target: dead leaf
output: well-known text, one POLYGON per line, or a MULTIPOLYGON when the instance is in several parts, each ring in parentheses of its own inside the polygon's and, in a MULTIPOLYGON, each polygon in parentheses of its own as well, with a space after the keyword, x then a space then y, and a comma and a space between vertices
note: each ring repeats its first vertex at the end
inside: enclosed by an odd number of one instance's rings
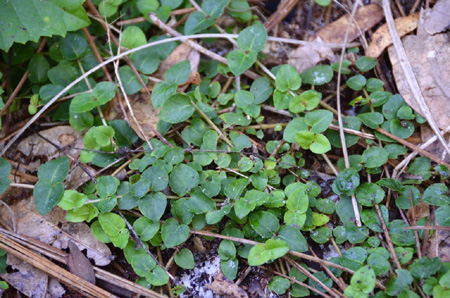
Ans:
POLYGON ((429 204, 421 202, 414 206, 414 213, 415 217, 413 218, 412 210, 410 209, 408 209, 407 214, 407 216, 410 222, 416 222, 420 219, 424 217, 426 217, 430 215, 430 211, 429 204))
MULTIPOLYGON (((350 28, 348 38, 348 42, 352 41, 359 37, 360 35, 380 22, 384 18, 384 14, 382 9, 379 5, 375 4, 370 4, 361 7, 356 10, 354 18, 358 26, 353 22, 350 28)), ((325 42, 340 43, 344 42, 346 32, 351 15, 347 14, 332 23, 331 23, 319 30, 316 35, 321 37, 325 42)))
POLYGON ((241 288, 232 281, 227 279, 223 274, 223 273, 219 271, 214 277, 214 281, 209 285, 206 285, 206 288, 210 289, 216 293, 218 295, 224 295, 222 296, 229 298, 248 298, 248 294, 241 288))
MULTIPOLYGON (((384 50, 385 49, 392 44, 392 40, 387 24, 384 24, 376 30, 376 31, 372 36, 371 42, 366 50, 366 56, 375 58, 379 57, 384 50)), ((402 37, 416 29, 418 25, 419 21, 419 13, 415 13, 408 16, 395 19, 395 24, 399 36, 402 37)))
MULTIPOLYGON (((44 216, 39 215, 36 210, 33 198, 19 200, 16 204, 10 206, 13 212, 14 212, 17 232, 19 234, 27 236, 60 249, 67 249, 69 240, 74 241, 80 250, 87 249, 87 256, 94 260, 95 264, 99 266, 103 266, 107 265, 111 262, 112 256, 111 252, 106 244, 99 242, 92 234, 89 227, 86 223, 69 223, 65 222, 65 211, 59 208, 54 208, 51 212, 44 216)), ((8 226, 12 226, 11 221, 11 217, 6 208, 0 208, 0 219, 8 226)))
MULTIPOLYGON (((43 136, 61 148, 70 147, 79 148, 83 148, 83 138, 81 133, 76 131, 70 126, 62 125, 38 132, 43 136)), ((42 138, 35 134, 33 134, 21 141, 18 146, 17 149, 27 156, 32 154, 36 156, 46 156, 49 160, 58 157, 62 154, 57 148, 42 138)), ((76 149, 72 149, 66 152, 72 156, 76 156, 80 153, 76 149)))
POLYGON ((88 167, 90 166, 83 164, 84 170, 80 167, 78 166, 74 166, 70 171, 66 179, 64 184, 66 189, 76 189, 82 185, 92 179, 91 178, 86 172, 87 170, 93 177, 96 175, 96 171, 91 167, 88 167))
POLYGON ((0 275, 7 283, 28 297, 44 298, 58 298, 64 296, 65 290, 57 279, 51 278, 46 274, 27 263, 26 263, 10 254, 7 255, 7 264, 11 266, 15 271, 11 273, 1 274, 0 275))
POLYGON ((450 26, 450 0, 439 0, 430 11, 425 12, 424 21, 424 28, 427 33, 431 35, 443 32, 447 30, 450 26))
MULTIPOLYGON (((425 148, 423 149, 431 154, 438 157, 445 161, 445 162, 450 163, 450 155, 448 155, 445 149, 440 142, 433 142, 425 148)), ((435 136, 435 134, 428 124, 426 123, 425 123, 420 125, 421 135, 421 143, 424 143, 435 136)), ((448 133, 444 135, 444 139, 446 140, 450 140, 450 134, 448 133)))
MULTIPOLYGON (((406 36, 403 40, 403 45, 420 88, 433 118, 439 128, 443 130, 450 125, 450 87, 448 83, 450 80, 450 50, 448 34, 429 35, 424 32, 417 36, 406 36)), ((390 60, 393 67, 393 72, 397 87, 404 100, 416 111, 420 113, 422 112, 415 100, 407 83, 402 70, 398 62, 398 58, 393 48, 389 48, 389 54, 390 60)))
MULTIPOLYGON (((332 63, 338 61, 331 48, 311 45, 306 46, 300 46, 289 55, 290 57, 288 63, 296 67, 296 68, 300 73, 307 69, 308 69, 323 61, 328 60, 332 63)), ((353 41, 363 33, 375 25, 382 20, 384 16, 382 8, 376 4, 370 4, 357 9, 354 19, 358 25, 353 22, 350 28, 347 42, 353 41)), ((348 14, 327 25, 321 29, 313 36, 308 40, 312 41, 336 43, 340 43, 344 42, 345 36, 350 18, 350 14, 348 14)))
POLYGON ((78 248, 76 244, 72 241, 70 239, 68 244, 70 253, 67 257, 67 264, 69 268, 70 272, 87 281, 95 285, 95 275, 94 270, 92 265, 89 261, 84 255, 78 248))
POLYGON ((430 238, 427 246, 425 252, 425 256, 430 258, 439 257, 442 262, 450 262, 450 231, 436 230, 430 238))
POLYGON ((194 73, 198 71, 198 67, 200 62, 200 55, 197 50, 194 49, 185 43, 181 43, 175 50, 173 50, 171 54, 162 62, 157 71, 153 76, 161 80, 164 80, 164 73, 172 66, 182 61, 189 60, 191 67, 191 73, 194 73))

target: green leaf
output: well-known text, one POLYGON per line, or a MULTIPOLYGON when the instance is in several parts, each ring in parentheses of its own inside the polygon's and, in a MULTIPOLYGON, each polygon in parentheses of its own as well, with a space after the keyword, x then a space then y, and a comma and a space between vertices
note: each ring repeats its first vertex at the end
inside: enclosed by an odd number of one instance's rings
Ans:
POLYGON ((195 214, 200 214, 205 213, 216 210, 216 206, 214 200, 209 197, 203 193, 200 187, 196 187, 192 190, 191 195, 191 196, 187 201, 187 207, 189 211, 195 214))
POLYGON ((203 11, 209 15, 212 19, 215 19, 219 17, 224 13, 224 9, 227 7, 230 2, 230 0, 203 0, 202 3, 201 7, 203 11))
POLYGON ((165 80, 169 83, 180 85, 185 84, 188 79, 191 73, 191 65, 189 60, 185 60, 171 66, 165 73, 165 80))
POLYGON ((228 184, 225 188, 225 195, 229 198, 233 200, 235 200, 240 197, 240 196, 243 192, 249 183, 249 179, 243 178, 239 179, 237 179, 228 184))
POLYGON ((265 211, 259 211, 252 213, 249 217, 249 222, 251 226, 261 237, 266 238, 271 238, 272 234, 278 231, 279 227, 279 220, 272 213, 265 211))
MULTIPOLYGON (((128 65, 127 65, 120 67, 119 72, 120 77, 124 88, 126 93, 129 95, 133 94, 137 92, 143 88, 143 87, 138 78, 133 71, 128 65)), ((147 76, 141 75, 140 76, 145 85, 149 82, 147 76)))
POLYGON ((307 242, 305 238, 302 234, 298 229, 291 225, 286 225, 281 227, 276 238, 285 241, 288 245, 291 250, 299 252, 304 252, 308 250, 307 242))
POLYGON ((390 265, 389 261, 383 256, 377 253, 371 253, 368 258, 367 260, 367 264, 371 266, 377 276, 382 275, 388 272, 389 271, 390 265))
MULTIPOLYGON (((347 116, 342 118, 344 128, 349 128, 355 130, 359 130, 361 125, 361 122, 357 117, 353 116, 347 116)), ((330 142, 334 147, 338 148, 342 148, 342 145, 339 133, 340 132, 329 129, 330 130, 327 130, 326 134, 330 142)), ((347 134, 345 132, 345 141, 347 148, 348 148, 354 145, 358 142, 359 138, 358 136, 347 134)), ((335 125, 339 124, 336 121, 335 125)))
POLYGON ((8 177, 11 171, 11 166, 9 162, 5 159, 1 157, 0 158, 0 194, 4 192, 9 186, 10 185, 10 181, 8 177))
POLYGON ((97 105, 102 105, 108 103, 115 96, 116 92, 116 86, 111 82, 99 82, 101 83, 97 83, 93 89, 92 95, 96 98, 96 101, 97 105))
POLYGON ((363 266, 355 272, 356 273, 352 276, 350 284, 361 292, 368 294, 372 292, 374 290, 376 282, 376 278, 374 270, 369 266, 363 266))
MULTIPOLYGON (((254 104, 258 104, 262 103, 267 100, 272 93, 273 89, 271 85, 269 80, 266 78, 262 77, 255 80, 253 82, 250 88, 250 92, 254 95, 255 99, 254 104)), ((212 1, 214 0, 209 0, 212 1)))
POLYGON ((277 110, 283 110, 288 108, 293 97, 289 92, 282 92, 277 89, 274 92, 273 96, 274 106, 277 110))
POLYGON ((358 202, 365 206, 371 207, 374 204, 378 204, 382 201, 385 196, 385 194, 382 188, 381 187, 374 183, 363 183, 357 188, 356 193, 356 197, 358 200, 358 202))
POLYGON ((283 295, 290 286, 291 282, 287 279, 279 276, 274 276, 270 282, 269 281, 268 288, 269 290, 274 292, 279 295, 283 295))
POLYGON ((65 180, 68 174, 70 167, 69 160, 67 156, 62 156, 62 157, 46 162, 45 164, 39 167, 38 173, 38 177, 40 180, 43 179, 50 181, 52 183, 61 182, 65 180))
POLYGON ((176 264, 182 268, 185 269, 194 269, 195 265, 194 257, 192 253, 189 249, 185 248, 182 248, 179 253, 175 255, 174 259, 176 264))
POLYGON ((386 289, 385 293, 391 296, 397 296, 403 291, 408 289, 411 284, 413 280, 409 271, 404 269, 397 269, 395 270, 397 278, 393 275, 386 285, 386 289))
POLYGON ((158 222, 161 218, 165 211, 167 204, 167 198, 162 192, 158 192, 152 195, 147 195, 140 199, 138 203, 139 209, 142 214, 154 222, 158 222))
POLYGON ((383 123, 384 119, 383 115, 377 112, 370 112, 368 113, 361 113, 357 115, 358 119, 360 119, 363 124, 370 128, 375 129, 376 129, 383 123))
POLYGON ((242 50, 232 50, 227 56, 228 65, 231 71, 235 76, 239 76, 253 65, 257 58, 257 53, 255 52, 249 52, 247 55, 246 52, 242 50))
POLYGON ((228 240, 222 240, 222 241, 219 246, 218 252, 221 259, 222 260, 227 260, 232 259, 236 257, 236 248, 232 241, 228 240))
POLYGON ((163 104, 159 114, 160 120, 173 124, 182 122, 186 120, 191 117, 195 110, 194 106, 191 103, 189 96, 180 94, 174 94, 168 99, 163 104))
POLYGON ((388 153, 389 154, 388 157, 390 159, 398 159, 399 155, 403 155, 407 153, 407 149, 403 146, 398 144, 389 144, 384 147, 388 153))
POLYGON ((28 76, 29 80, 33 83, 43 83, 48 80, 46 79, 48 78, 47 73, 50 67, 49 63, 42 54, 35 54, 31 59, 28 65, 28 76))
POLYGON ((303 117, 297 117, 290 121, 283 133, 283 139, 287 142, 292 143, 296 142, 296 136, 297 132, 301 131, 305 131, 307 128, 307 126, 303 117))
POLYGON ((156 83, 152 91, 152 103, 155 109, 159 108, 162 105, 173 95, 175 94, 177 89, 177 85, 174 83, 170 83, 165 81, 161 81, 161 82, 156 83))
POLYGON ((307 130, 303 131, 301 131, 296 133, 295 140, 303 149, 309 149, 314 140, 315 135, 314 134, 314 133, 307 130))
POLYGON ((85 93, 78 95, 72 99, 69 110, 71 114, 87 112, 91 111, 91 110, 97 106, 98 106, 98 103, 94 101, 92 94, 88 93, 85 93))
POLYGON ((366 72, 374 68, 377 62, 377 60, 371 57, 368 57, 364 56, 357 59, 356 64, 357 68, 362 72, 366 72))
POLYGON ((389 128, 391 133, 392 133, 398 137, 404 139, 408 138, 413 134, 415 129, 413 123, 409 121, 405 120, 401 120, 396 118, 391 121, 390 120, 390 124, 389 128))
POLYGON ((208 28, 214 23, 214 19, 207 17, 204 13, 197 11, 195 11, 189 15, 188 19, 186 22, 184 29, 184 34, 187 35, 195 34, 208 28))
POLYGON ((134 270, 136 274, 142 277, 144 277, 148 276, 153 268, 155 268, 156 264, 156 263, 150 255, 146 254, 136 254, 131 257, 131 261, 130 263, 134 270))
POLYGON ((146 217, 140 217, 133 223, 133 227, 138 235, 140 236, 141 240, 145 242, 148 241, 154 237, 159 230, 160 226, 160 225, 159 221, 153 221, 150 219, 146 217))
POLYGON ((253 25, 246 28, 240 32, 237 41, 238 45, 242 50, 250 52, 258 52, 262 51, 266 43, 267 37, 267 31, 263 24, 257 23, 253 25))
POLYGON ((237 259, 235 258, 231 259, 225 260, 221 260, 221 269, 226 278, 233 280, 236 278, 239 267, 239 263, 237 259))
POLYGON ((384 82, 381 80, 377 78, 369 78, 367 81, 366 88, 368 92, 371 92, 382 91, 384 86, 384 82))
POLYGON ((279 69, 276 76, 276 88, 281 92, 286 92, 289 90, 294 90, 294 91, 300 88, 302 81, 297 71, 293 66, 289 65, 282 65, 279 69))
POLYGON ((70 60, 68 61, 80 59, 87 54, 88 50, 89 50, 89 46, 85 38, 79 34, 69 33, 62 41, 61 49, 61 53, 65 59, 70 60))
POLYGON ((170 218, 164 222, 161 228, 161 233, 162 239, 167 248, 170 248, 178 245, 186 241, 189 235, 189 228, 187 225, 183 224, 180 225, 176 219, 170 218))
POLYGON ((252 13, 250 9, 250 7, 247 1, 245 0, 232 0, 230 6, 229 5, 230 10, 228 12, 231 16, 236 18, 241 22, 246 22, 250 21, 252 17, 252 13))
POLYGON ((333 77, 333 71, 331 67, 327 65, 317 65, 307 70, 300 74, 301 78, 303 82, 304 83, 317 86, 323 85, 329 83, 333 77))
POLYGON ((188 166, 184 164, 177 164, 170 175, 169 184, 173 192, 180 196, 183 196, 190 191, 199 184, 199 175, 195 170, 188 166))
POLYGON ((281 240, 273 239, 268 239, 265 244, 258 244, 252 247, 248 257, 248 261, 250 266, 258 266, 270 261, 281 257, 286 254, 289 250, 287 243, 281 240))
POLYGON ((251 92, 243 90, 240 90, 235 93, 235 102, 236 106, 240 108, 244 108, 252 104, 253 103, 255 99, 253 94, 251 92))
POLYGON ((357 90, 358 91, 363 89, 366 83, 366 79, 364 76, 360 75, 357 75, 350 77, 346 82, 349 88, 353 90, 357 90))
POLYGON ((356 190, 360 183, 360 179, 359 176, 358 171, 351 169, 345 169, 338 174, 335 180, 332 185, 332 188, 335 193, 339 195, 343 194, 348 195, 352 195, 356 190))
POLYGON ((331 0, 314 0, 317 4, 321 6, 326 7, 331 3, 331 0))
POLYGON ((392 242, 396 245, 403 246, 407 246, 415 244, 415 238, 413 230, 406 230, 402 228, 407 227, 409 227, 408 223, 407 225, 403 220, 393 220, 393 221, 389 223, 389 233, 391 237, 392 242))
POLYGON ((161 286, 167 284, 169 281, 169 277, 165 270, 160 267, 161 266, 156 266, 153 270, 146 278, 147 281, 151 284, 155 286, 161 286))
POLYGON ((309 126, 311 126, 311 132, 315 133, 319 133, 324 131, 328 128, 331 123, 333 119, 333 115, 330 111, 326 110, 316 110, 310 112, 306 114, 305 119, 305 123, 309 126))
POLYGON ((435 183, 428 187, 423 194, 422 200, 426 203, 436 206, 445 206, 450 204, 450 197, 448 196, 449 192, 447 187, 445 184, 441 183, 435 183))
POLYGON ((124 48, 132 49, 143 45, 147 43, 147 40, 145 35, 143 31, 139 27, 135 26, 127 26, 123 32, 122 33, 121 46, 126 47, 124 48))
POLYGON ((147 75, 153 74, 158 68, 160 63, 159 57, 156 55, 154 55, 154 49, 152 48, 147 48, 133 53, 129 56, 131 61, 136 68, 140 72, 147 75))
POLYGON ((428 257, 422 257, 422 258, 415 260, 411 266, 409 268, 411 275, 415 278, 420 280, 423 279, 428 278, 435 274, 440 270, 441 266, 441 261, 439 257, 434 257, 436 258, 431 259, 428 257))
POLYGON ((366 167, 369 168, 376 168, 381 166, 387 162, 388 158, 388 153, 384 148, 376 147, 370 147, 363 152, 362 156, 362 160, 366 167))
MULTIPOLYGON (((62 196, 64 191, 64 185, 60 182, 53 182, 46 178, 39 178, 39 181, 35 185, 33 191, 33 195, 35 202, 36 208, 40 215, 44 215, 51 211, 57 204, 62 196)), ((44 166, 43 164, 39 170, 44 166)))
POLYGON ((161 0, 161 5, 166 5, 170 7, 171 9, 175 9, 179 7, 183 2, 183 0, 161 0))
POLYGON ((286 205, 287 209, 291 211, 296 211, 299 213, 305 213, 307 210, 309 201, 308 196, 304 190, 305 189, 298 188, 300 189, 297 189, 289 195, 286 205))
POLYGON ((331 232, 330 228, 326 227, 321 227, 317 229, 314 229, 316 230, 310 232, 310 237, 317 243, 322 244, 327 242, 331 236, 332 232, 331 232))
POLYGON ((79 193, 77 191, 73 190, 66 190, 58 204, 59 207, 64 210, 68 210, 80 208, 86 202, 88 198, 85 194, 79 193))
POLYGON ((110 243, 111 241, 109 235, 105 233, 100 224, 99 221, 96 221, 92 223, 91 228, 92 233, 97 240, 104 243, 110 243))
POLYGON ((407 105, 399 94, 394 95, 390 96, 386 103, 384 104, 382 110, 383 114, 387 120, 392 120, 397 117, 397 113, 400 108, 407 105))
POLYGON ((118 236, 120 232, 121 231, 126 228, 126 224, 122 217, 117 214, 109 212, 105 212, 107 213, 100 213, 98 217, 99 222, 104 232, 110 236, 118 236))
POLYGON ((109 124, 114 130, 114 137, 116 141, 116 144, 121 148, 123 148, 129 146, 138 141, 138 136, 125 120, 114 120, 109 122, 109 124))
POLYGON ((82 6, 82 2, 76 0, 56 2, 45 1, 45 2, 32 0, 22 1, 15 0, 3 3, 0 12, 0 26, 4 29, 2 33, 3 37, 0 42, 0 49, 7 52, 14 42, 24 44, 28 41, 38 42, 39 38, 43 36, 49 37, 53 35, 65 36, 67 31, 75 31, 84 27, 88 26, 90 22, 86 12, 82 6))
POLYGON ((109 196, 113 196, 116 192, 120 182, 116 177, 110 176, 103 176, 99 178, 97 187, 98 195, 102 198, 108 197, 109 196))
POLYGON ((437 221, 440 226, 450 226, 450 217, 447 215, 450 214, 450 205, 444 205, 446 206, 442 206, 436 210, 436 214, 435 216, 437 221))

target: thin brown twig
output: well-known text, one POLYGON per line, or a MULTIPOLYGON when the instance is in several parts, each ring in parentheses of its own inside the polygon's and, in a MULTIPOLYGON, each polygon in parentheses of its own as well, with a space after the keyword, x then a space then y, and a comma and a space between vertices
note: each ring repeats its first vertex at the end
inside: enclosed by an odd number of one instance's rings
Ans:
POLYGON ((332 291, 332 290, 316 277, 303 267, 301 265, 287 257, 283 257, 283 259, 293 266, 299 271, 305 275, 311 280, 312 280, 322 287, 322 288, 330 294, 335 297, 339 297, 341 296, 345 298, 345 296, 341 294, 342 295, 339 295, 332 291))
POLYGON ((408 230, 437 230, 450 231, 450 226, 411 226, 409 227, 404 227, 401 229, 408 230))
POLYGON ((450 168, 450 164, 449 164, 437 157, 426 151, 418 146, 414 145, 411 143, 405 140, 400 138, 389 132, 381 128, 377 128, 376 130, 384 135, 385 135, 393 139, 399 143, 407 147, 413 151, 417 152, 422 155, 425 156, 439 164, 444 165, 450 168))
MULTIPOLYGON (((328 267, 321 264, 322 267, 325 271, 331 278, 339 287, 342 290, 340 291, 345 291, 347 285, 343 284, 331 271, 328 267)), ((311 247, 308 245, 309 250, 314 257, 318 257, 317 256, 311 247)))
POLYGON ((382 225, 382 227, 390 253, 391 253, 395 263, 398 269, 402 269, 401 265, 399 261, 392 242, 384 220, 379 207, 378 204, 374 204, 374 205, 380 221, 382 225))

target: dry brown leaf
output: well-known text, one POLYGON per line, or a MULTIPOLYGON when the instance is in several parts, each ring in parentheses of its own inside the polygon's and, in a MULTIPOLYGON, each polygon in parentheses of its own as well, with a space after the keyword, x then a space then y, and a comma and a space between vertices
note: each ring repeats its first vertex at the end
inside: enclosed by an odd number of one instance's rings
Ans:
POLYGON ((450 26, 450 0, 439 0, 435 5, 432 10, 425 13, 424 20, 424 28, 427 33, 431 35, 442 32, 446 31, 450 26))
MULTIPOLYGON (((445 161, 445 162, 450 163, 450 155, 447 154, 446 150, 445 150, 440 142, 433 142, 433 143, 427 146, 427 147, 423 149, 433 155, 438 157, 445 161)), ((421 133, 421 143, 424 143, 435 136, 435 134, 428 124, 426 123, 425 123, 420 125, 421 133)), ((444 135, 444 139, 449 140, 450 140, 450 133, 448 133, 444 135)))
MULTIPOLYGON (((353 22, 350 28, 348 38, 348 43, 354 40, 360 36, 361 32, 363 33, 377 24, 383 19, 384 15, 382 8, 376 4, 371 4, 360 7, 356 10, 354 18, 358 26, 353 22)), ((336 43, 340 43, 344 42, 344 40, 348 25, 351 15, 347 14, 334 22, 329 24, 317 32, 316 35, 321 37, 323 41, 328 42, 336 43)))
POLYGON ((84 279, 93 284, 95 284, 95 275, 94 270, 92 265, 86 257, 82 253, 77 246, 73 241, 69 240, 68 244, 70 252, 67 257, 67 264, 71 273, 75 274, 79 277, 84 279))
POLYGON ((222 272, 218 272, 214 277, 214 281, 209 285, 206 285, 206 288, 210 289, 216 293, 218 295, 223 295, 223 297, 236 298, 248 298, 248 294, 241 288, 232 281, 227 279, 223 274, 222 272))
POLYGON ((414 213, 415 217, 413 219, 413 214, 411 209, 408 209, 407 214, 407 216, 411 223, 412 222, 416 222, 422 218, 424 217, 428 217, 430 215, 430 211, 429 204, 421 202, 414 206, 414 213))
POLYGON ((58 298, 64 296, 65 290, 57 279, 51 278, 46 274, 27 263, 26 263, 10 254, 7 255, 7 264, 11 266, 15 271, 11 273, 1 274, 0 275, 7 283, 28 297, 45 298, 58 298))
MULTIPOLYGON (((371 42, 366 50, 366 56, 375 58, 379 57, 384 50, 385 49, 392 44, 392 40, 387 24, 384 24, 376 30, 376 31, 372 36, 371 42)), ((415 13, 408 16, 395 19, 395 25, 397 29, 399 37, 402 37, 416 29, 418 25, 419 21, 419 13, 415 13)))
MULTIPOLYGON (((38 132, 43 136, 61 148, 67 147, 82 148, 83 146, 83 138, 81 133, 76 131, 70 126, 62 125, 38 132)), ((35 134, 34 133, 20 142, 17 149, 27 156, 33 155, 38 156, 47 156, 49 160, 58 157, 62 154, 57 148, 42 138, 35 134)), ((75 149, 72 149, 67 152, 72 156, 76 156, 80 153, 75 149)))
POLYGON ((200 55, 197 50, 194 49, 185 43, 181 43, 166 59, 162 62, 157 71, 153 76, 161 80, 164 80, 164 73, 173 65, 182 61, 189 60, 191 65, 191 73, 194 73, 198 71, 198 67, 200 62, 200 55))
POLYGON ((439 257, 442 262, 450 262, 450 231, 436 230, 430 238, 427 246, 425 252, 425 256, 430 258, 439 257))
MULTIPOLYGON (((336 62, 337 59, 330 47, 323 47, 311 45, 300 46, 290 54, 289 64, 294 65, 300 73, 314 66, 320 62, 327 60, 331 62, 336 62)), ((350 28, 347 42, 353 41, 366 31, 371 28, 383 19, 383 12, 380 6, 376 4, 371 4, 358 8, 355 14, 355 20, 358 26, 353 22, 350 28)), ((344 16, 320 29, 316 34, 309 39, 311 41, 338 43, 344 42, 345 36, 350 18, 350 13, 344 16)))
MULTIPOLYGON (((450 125, 450 87, 448 83, 450 80, 450 48, 447 34, 438 34, 432 36, 422 32, 419 36, 406 36, 403 40, 403 45, 416 78, 431 114, 437 125, 442 130, 450 125)), ((421 109, 416 102, 412 93, 405 79, 404 74, 398 62, 398 58, 394 50, 390 47, 389 55, 393 68, 393 72, 397 87, 404 100, 416 111, 421 113, 421 109)))
MULTIPOLYGON (((100 266, 104 266, 109 264, 112 258, 111 252, 107 245, 98 241, 92 234, 89 226, 85 223, 65 223, 65 211, 59 208, 54 208, 51 212, 44 216, 39 215, 36 211, 33 198, 18 200, 16 204, 10 206, 15 215, 16 233, 30 237, 60 249, 64 249, 68 247, 68 240, 74 241, 80 250, 87 249, 87 254, 89 258, 93 259, 96 265, 100 266), (57 227, 61 224, 61 228, 57 227)), ((0 208, 0 218, 7 226, 12 227, 11 217, 6 208, 0 208)))

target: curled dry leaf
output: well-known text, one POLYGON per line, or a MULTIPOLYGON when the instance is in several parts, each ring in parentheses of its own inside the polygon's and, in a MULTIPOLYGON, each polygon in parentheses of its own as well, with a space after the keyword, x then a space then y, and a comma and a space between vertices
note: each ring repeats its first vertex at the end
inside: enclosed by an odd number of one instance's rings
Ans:
MULTIPOLYGON (((337 59, 332 50, 328 47, 324 47, 309 45, 306 46, 300 46, 290 54, 289 64, 295 66, 300 73, 307 69, 312 67, 322 61, 328 60, 335 63, 337 59)), ((371 4, 359 8, 356 10, 354 21, 350 28, 347 42, 353 41, 366 31, 371 28, 383 19, 383 11, 379 5, 375 4, 371 4)), ((348 14, 344 16, 320 29, 315 35, 310 38, 310 41, 338 43, 343 43, 345 38, 345 34, 347 30, 351 15, 348 14)))
POLYGON ((69 240, 68 246, 69 246, 70 253, 67 257, 67 264, 69 268, 70 272, 87 281, 95 285, 95 275, 94 270, 92 265, 89 261, 79 249, 73 241, 69 240))
MULTIPOLYGON (((380 27, 377 30, 372 36, 371 42, 366 50, 366 56, 375 58, 379 57, 384 50, 389 46, 392 45, 392 40, 387 24, 385 24, 380 27)), ((402 37, 416 29, 418 25, 419 21, 419 13, 415 13, 408 16, 395 19, 395 23, 397 30, 399 36, 402 37)))

